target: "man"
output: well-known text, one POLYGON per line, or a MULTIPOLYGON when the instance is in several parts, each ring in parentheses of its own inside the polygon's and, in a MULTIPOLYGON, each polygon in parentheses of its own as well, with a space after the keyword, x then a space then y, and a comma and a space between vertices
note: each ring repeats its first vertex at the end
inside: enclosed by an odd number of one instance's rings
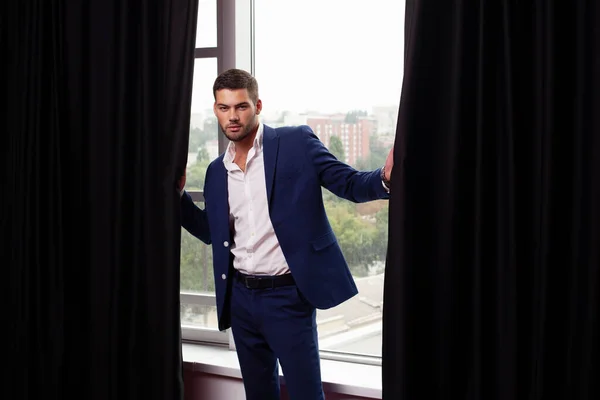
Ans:
MULTIPOLYGON (((212 243, 219 329, 224 330, 231 326, 248 400, 279 400, 278 359, 282 368, 290 398, 294 400, 311 400, 324 399, 321 381, 316 319, 316 308, 325 309, 336 306, 357 294, 357 289, 328 220, 324 209, 321 186, 341 197, 357 203, 388 198, 390 173, 394 162, 391 150, 384 168, 370 172, 360 172, 337 160, 307 126, 271 128, 258 121, 263 104, 258 96, 258 83, 248 72, 232 68, 218 76, 213 87, 214 111, 222 131, 230 141, 225 153, 212 162, 207 169, 204 190, 205 210, 196 207, 188 193, 181 191, 182 226, 206 244, 212 243)), ((185 181, 184 176, 178 186, 182 191, 185 181)))

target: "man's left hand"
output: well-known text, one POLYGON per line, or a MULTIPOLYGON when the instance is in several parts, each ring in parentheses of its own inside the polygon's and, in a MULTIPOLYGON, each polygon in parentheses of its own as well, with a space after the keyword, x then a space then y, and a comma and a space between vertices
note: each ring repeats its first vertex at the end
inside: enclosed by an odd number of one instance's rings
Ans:
POLYGON ((394 150, 393 146, 390 150, 386 159, 384 171, 385 179, 388 181, 392 180, 391 179, 391 175, 394 163, 394 150))

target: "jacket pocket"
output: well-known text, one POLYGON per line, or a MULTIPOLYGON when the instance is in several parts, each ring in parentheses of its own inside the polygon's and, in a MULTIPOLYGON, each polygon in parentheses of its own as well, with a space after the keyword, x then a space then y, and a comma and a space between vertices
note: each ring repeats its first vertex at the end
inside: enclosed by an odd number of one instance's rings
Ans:
POLYGON ((333 231, 330 231, 330 232, 323 236, 322 236, 315 240, 311 241, 312 247, 313 245, 314 250, 318 251, 322 250, 331 245, 335 243, 336 243, 337 240, 333 231))

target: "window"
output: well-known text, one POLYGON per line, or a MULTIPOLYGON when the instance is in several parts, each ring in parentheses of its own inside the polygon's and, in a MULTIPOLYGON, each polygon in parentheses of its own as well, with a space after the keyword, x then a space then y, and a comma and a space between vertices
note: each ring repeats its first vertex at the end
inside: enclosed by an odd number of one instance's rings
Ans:
MULTIPOLYGON (((255 0, 255 75, 259 83, 263 120, 268 125, 292 125, 301 123, 311 126, 313 130, 338 158, 359 169, 373 169, 381 167, 394 140, 396 121, 381 119, 379 108, 398 111, 403 72, 404 1, 392 0, 255 0), (321 135, 321 124, 333 127, 330 135, 321 135), (357 149, 359 142, 366 144, 357 149)), ((388 201, 377 201, 356 205, 324 191, 328 216, 359 289, 359 295, 331 310, 319 310, 317 315, 321 349, 331 355, 340 354, 381 357, 381 344, 384 268, 387 245, 388 201)))
POLYGON ((197 31, 196 34, 196 43, 195 47, 199 49, 204 48, 213 48, 217 47, 217 4, 216 0, 199 0, 198 5, 197 31))
MULTIPOLYGON (((271 126, 306 124, 310 126, 334 155, 358 169, 374 169, 382 166, 394 139, 403 72, 404 1, 392 0, 255 0, 250 2, 237 0, 200 0, 188 163, 188 182, 186 186, 201 206, 203 180, 207 163, 225 150, 226 140, 219 132, 212 110, 212 84, 217 74, 231 67, 247 69, 257 77, 263 102, 262 121, 271 126)), ((336 308, 318 311, 320 343, 324 358, 353 358, 377 363, 381 355, 381 325, 383 298, 383 271, 387 246, 388 201, 377 201, 356 205, 324 191, 328 216, 359 288, 359 295, 336 308)), ((216 330, 216 322, 211 250, 184 230, 182 234, 182 330, 184 339, 227 342, 228 336, 216 330)))

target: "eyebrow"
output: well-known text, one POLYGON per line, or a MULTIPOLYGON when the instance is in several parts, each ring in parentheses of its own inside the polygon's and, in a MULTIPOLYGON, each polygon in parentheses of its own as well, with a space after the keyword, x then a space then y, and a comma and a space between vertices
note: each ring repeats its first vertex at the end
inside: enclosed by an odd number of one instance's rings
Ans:
MULTIPOLYGON (((248 102, 242 102, 233 106, 233 107, 248 106, 251 104, 248 102)), ((230 107, 229 105, 222 103, 217 103, 217 106, 220 107, 230 107)))

